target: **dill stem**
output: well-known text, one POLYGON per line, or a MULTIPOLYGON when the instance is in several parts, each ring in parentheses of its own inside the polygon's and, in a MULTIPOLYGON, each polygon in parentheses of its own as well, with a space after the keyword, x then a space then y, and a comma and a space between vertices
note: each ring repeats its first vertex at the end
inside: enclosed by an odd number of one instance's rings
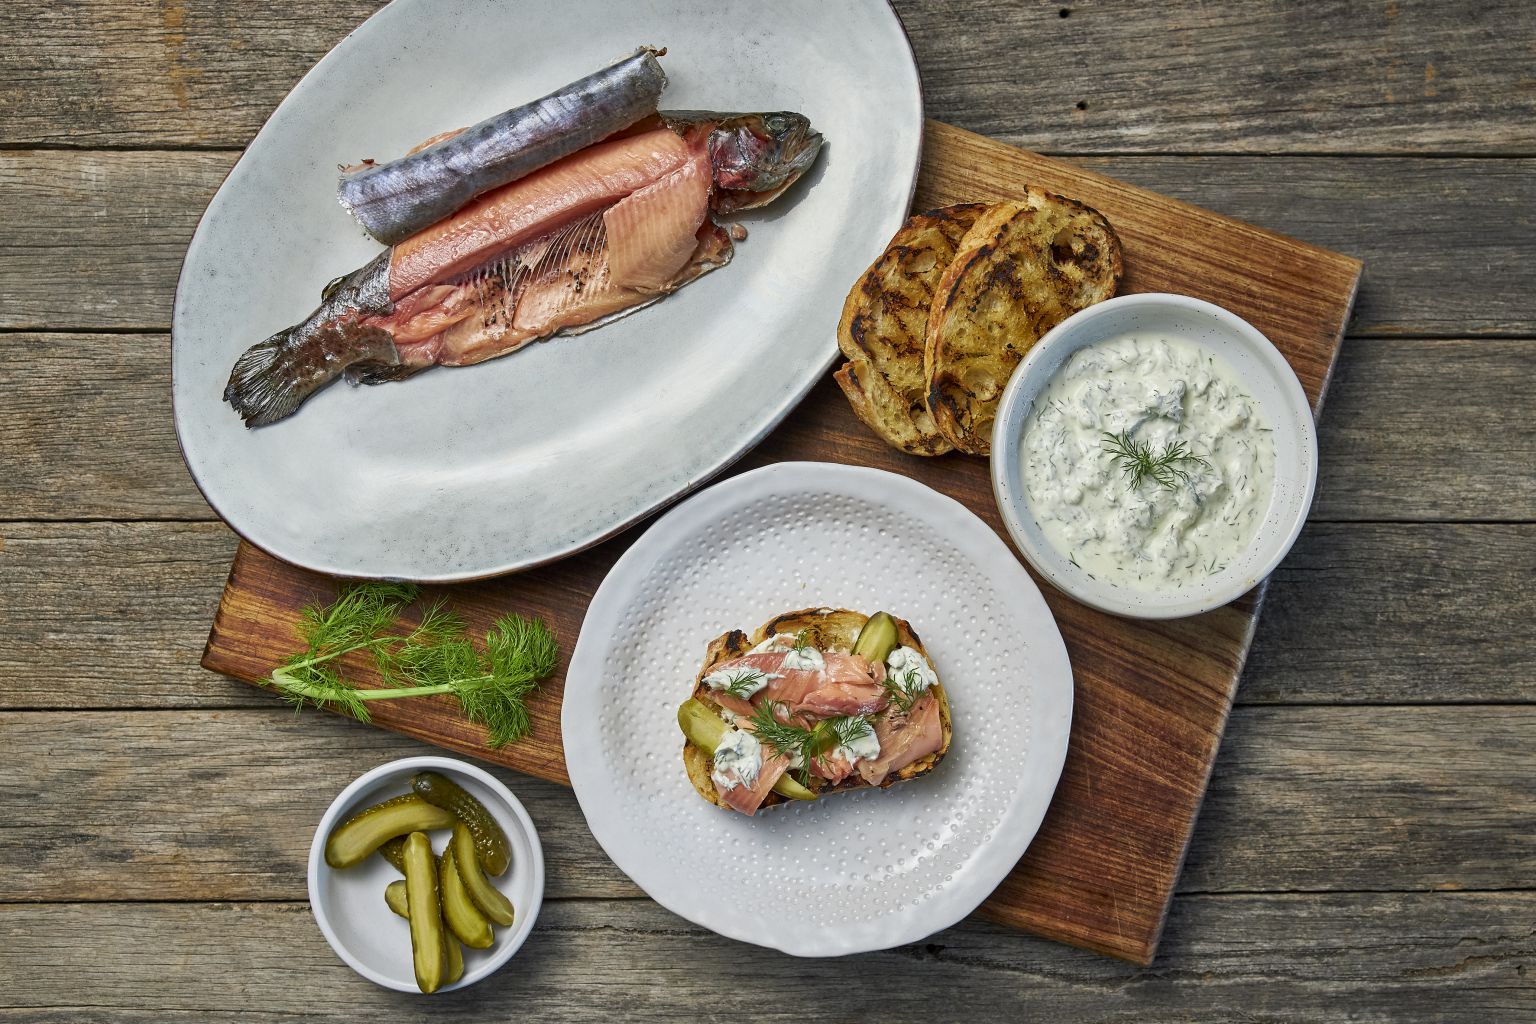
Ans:
POLYGON ((382 700, 421 696, 427 696, 453 692, 461 685, 476 681, 474 678, 466 680, 455 680, 444 683, 425 686, 385 688, 353 691, 356 696, 365 700, 382 700))
MULTIPOLYGON (((383 645, 394 638, 381 637, 359 643, 358 645, 337 650, 327 654, 312 656, 292 663, 286 667, 290 670, 315 666, 360 650, 369 649, 383 645)), ((280 670, 275 670, 274 675, 280 670)))
MULTIPOLYGON (((454 693, 462 689, 473 688, 492 680, 494 676, 488 674, 479 676, 459 678, 436 684, 387 688, 365 689, 348 688, 351 695, 363 700, 383 700, 454 693)), ((307 683, 293 678, 283 669, 276 669, 272 674, 272 679, 282 688, 305 697, 322 700, 335 700, 330 688, 307 683)))

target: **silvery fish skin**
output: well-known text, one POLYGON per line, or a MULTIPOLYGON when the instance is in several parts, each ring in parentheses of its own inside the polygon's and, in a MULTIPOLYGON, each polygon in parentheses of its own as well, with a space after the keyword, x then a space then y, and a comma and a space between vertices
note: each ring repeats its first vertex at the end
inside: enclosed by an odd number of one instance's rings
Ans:
MULTIPOLYGON (((433 365, 463 365, 509 352, 536 338, 585 331, 654 301, 731 259, 731 237, 707 215, 759 207, 781 195, 811 166, 823 142, 804 116, 792 113, 717 114, 689 111, 662 115, 502 187, 402 246, 390 249, 325 289, 320 307, 303 321, 248 349, 237 362, 223 396, 249 427, 265 426, 291 415, 311 394, 338 377, 367 385, 401 380, 433 365), (686 182, 687 165, 699 168, 695 221, 686 222, 688 257, 669 275, 604 305, 583 275, 591 258, 607 259, 609 238, 596 233, 596 224, 669 182, 686 182), (481 332, 513 317, 530 284, 515 267, 554 277, 579 304, 579 315, 552 316, 544 328, 502 338, 481 332), (599 209, 568 201, 564 183, 551 193, 549 182, 569 182, 579 199, 589 170, 594 181, 629 175, 655 152, 675 155, 617 191, 599 209), (549 215, 506 235, 526 199, 542 189, 549 215), (467 354, 433 344, 456 330, 470 332, 479 347, 467 354), (461 247, 434 239, 473 238, 476 267, 466 270, 461 247), (446 303, 458 311, 451 323, 420 329, 446 303), (594 233, 573 245, 564 236, 590 222, 594 233)), ((645 247, 657 241, 646 231, 658 222, 647 220, 630 234, 645 247)), ((537 294, 548 297, 552 286, 547 280, 537 294)))
POLYGON ((476 196, 516 180, 653 114, 667 79, 657 59, 666 51, 644 46, 630 56, 542 98, 497 115, 402 158, 363 169, 341 178, 337 198, 374 238, 390 246, 460 210, 476 196))

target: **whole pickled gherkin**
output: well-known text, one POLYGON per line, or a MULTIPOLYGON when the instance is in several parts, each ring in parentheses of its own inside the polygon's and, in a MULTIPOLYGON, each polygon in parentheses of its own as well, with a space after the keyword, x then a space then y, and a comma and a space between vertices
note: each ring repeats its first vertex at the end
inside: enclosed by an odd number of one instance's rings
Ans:
POLYGON ((406 794, 369 807, 335 828, 327 840, 325 851, 326 862, 333 868, 341 869, 360 863, 386 841, 395 837, 418 831, 422 832, 452 827, 456 819, 453 814, 424 800, 415 794, 406 794))
POLYGON ((446 934, 441 916, 437 863, 429 838, 420 830, 408 835, 405 847, 406 887, 408 917, 412 942, 414 972, 420 991, 429 994, 437 990, 444 982, 447 972, 446 934))
POLYGON ((402 835, 386 841, 378 848, 377 853, 385 860, 403 874, 404 869, 403 851, 406 837, 402 835))
POLYGON ((401 879, 390 883, 385 890, 385 901, 391 911, 402 918, 409 918, 407 887, 405 880, 401 879))
POLYGON ((451 984, 460 980, 464 972, 464 966, 463 951, 458 941, 451 935, 445 934, 444 939, 447 958, 447 968, 446 983, 451 984))
POLYGON ((473 837, 477 858, 484 871, 493 876, 501 876, 507 869, 511 860, 510 846, 506 834, 484 805, 457 783, 437 772, 423 771, 412 777, 412 786, 414 793, 430 803, 451 812, 468 827, 473 837))
MULTIPOLYGON (((447 958, 447 969, 446 982, 452 984, 462 978, 464 969, 463 951, 457 940, 451 935, 445 934, 444 939, 447 958)), ((402 879, 391 883, 385 888, 385 901, 391 911, 402 918, 409 919, 407 883, 402 879)))
POLYGON ((493 933, 489 921, 479 910, 466 890, 456 866, 456 850, 450 842, 441 857, 439 867, 440 889, 444 921, 452 935, 466 946, 481 949, 490 947, 493 941, 493 933))
POLYGON ((508 898, 492 885, 480 869, 475 850, 473 837, 466 825, 459 823, 454 826, 452 839, 450 843, 459 877, 470 899, 483 915, 496 924, 508 926, 514 922, 514 909, 508 898))

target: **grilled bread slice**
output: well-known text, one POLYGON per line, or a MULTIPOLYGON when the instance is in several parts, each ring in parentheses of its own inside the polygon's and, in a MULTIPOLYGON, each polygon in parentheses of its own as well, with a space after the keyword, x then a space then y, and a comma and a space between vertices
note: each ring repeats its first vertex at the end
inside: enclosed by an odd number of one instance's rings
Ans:
POLYGON ((962 204, 915 214, 900 228, 883 254, 872 264, 846 298, 838 330, 839 346, 848 360, 834 376, 859 418, 892 446, 909 454, 931 456, 948 452, 952 446, 938 433, 926 403, 928 388, 923 365, 928 313, 936 288, 955 255, 960 242, 986 208, 983 204, 962 204))
POLYGON ((939 433, 960 452, 988 455, 997 401, 1014 369, 1039 337, 1073 313, 1115 295, 1123 273, 1121 244, 1105 217, 1084 204, 1029 187, 1024 198, 990 207, 970 228, 937 288, 926 326, 924 365, 928 386, 927 403, 939 433))
MULTIPOLYGON (((779 634, 799 635, 803 643, 822 651, 835 650, 850 651, 869 616, 851 610, 822 608, 793 611, 774 618, 749 635, 735 629, 710 642, 703 665, 696 678, 692 697, 714 710, 720 710, 712 689, 702 681, 716 665, 748 653, 754 647, 779 634)), ((943 741, 938 751, 889 774, 877 788, 884 788, 928 774, 941 762, 948 750, 952 739, 951 713, 942 682, 929 687, 937 701, 943 741)), ((712 782, 713 753, 685 740, 683 756, 688 778, 702 798, 718 806, 725 807, 712 782)), ((823 797, 832 793, 873 787, 856 772, 837 785, 813 776, 809 779, 811 789, 823 797)), ((932 661, 908 621, 895 617, 899 646, 907 646, 920 653, 932 665, 932 661)), ((769 792, 759 809, 782 803, 788 799, 776 792, 769 792)))

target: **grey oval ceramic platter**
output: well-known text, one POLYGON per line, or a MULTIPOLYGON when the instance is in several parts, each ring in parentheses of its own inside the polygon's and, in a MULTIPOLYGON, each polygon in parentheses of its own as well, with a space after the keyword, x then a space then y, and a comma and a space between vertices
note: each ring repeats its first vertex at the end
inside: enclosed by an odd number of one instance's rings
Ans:
POLYGON ((885 2, 786 2, 755 6, 745 19, 712 2, 395 0, 347 37, 298 84, 260 131, 210 204, 188 249, 172 323, 175 419, 187 464, 210 505, 243 537, 288 562, 336 575, 438 581, 478 578, 538 565, 591 546, 712 477, 782 420, 824 372, 835 353, 835 329, 845 291, 885 245, 906 214, 916 176, 923 127, 918 76, 902 27, 885 2), (553 339, 480 366, 433 370, 409 381, 370 388, 331 385, 284 422, 249 432, 221 397, 230 369, 242 350, 309 314, 325 282, 364 263, 379 250, 334 200, 338 164, 399 155, 423 139, 544 94, 644 44, 668 47, 663 108, 803 111, 827 140, 816 166, 775 205, 741 218, 750 231, 731 264, 647 309, 585 335, 553 339))

